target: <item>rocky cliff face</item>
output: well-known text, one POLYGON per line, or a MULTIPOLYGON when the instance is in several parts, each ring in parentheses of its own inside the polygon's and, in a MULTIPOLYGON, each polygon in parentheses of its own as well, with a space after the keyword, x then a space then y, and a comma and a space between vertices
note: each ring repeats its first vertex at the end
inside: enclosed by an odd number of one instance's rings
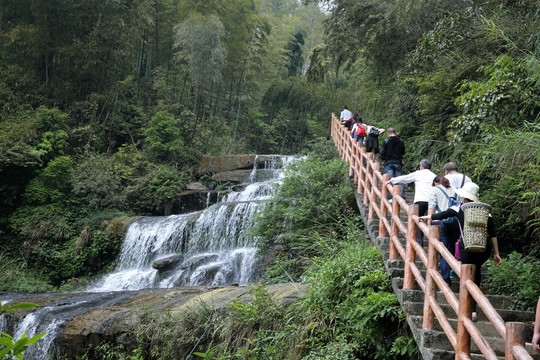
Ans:
MULTIPOLYGON (((149 309, 153 312, 169 311, 173 314, 182 314, 185 310, 196 311, 201 307, 218 309, 237 298, 247 301, 251 299, 246 287, 232 286, 225 287, 187 287, 168 289, 159 289, 125 292, 57 294, 33 297, 29 295, 25 297, 18 295, 18 301, 31 302, 38 304, 39 308, 31 309, 10 314, 8 318, 9 327, 13 332, 14 324, 24 316, 32 312, 36 322, 49 317, 64 325, 55 340, 43 338, 43 342, 51 341, 56 349, 56 354, 48 354, 55 356, 62 354, 68 358, 74 358, 85 353, 90 345, 98 345, 104 341, 125 345, 129 348, 136 348, 135 341, 131 335, 132 331, 136 325, 135 314, 142 309, 149 309)), ((276 302, 287 306, 296 300, 307 290, 307 286, 303 284, 278 284, 268 286, 268 290, 276 302)), ((0 293, 0 299, 9 295, 0 293)))
POLYGON ((220 197, 228 193, 232 189, 237 190, 248 182, 255 179, 250 179, 254 168, 258 168, 257 175, 259 181, 272 176, 272 172, 264 169, 270 167, 272 168, 281 167, 281 157, 276 155, 264 155, 242 154, 238 155, 210 156, 202 156, 197 174, 200 179, 206 179, 189 183, 185 190, 178 193, 167 207, 168 211, 165 215, 178 214, 200 210, 219 201, 220 197))

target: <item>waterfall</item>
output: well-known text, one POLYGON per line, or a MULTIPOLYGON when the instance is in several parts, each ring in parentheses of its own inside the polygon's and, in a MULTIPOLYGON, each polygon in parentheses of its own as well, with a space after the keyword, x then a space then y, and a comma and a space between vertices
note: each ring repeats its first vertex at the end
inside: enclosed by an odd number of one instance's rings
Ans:
POLYGON ((223 195, 217 202, 203 210, 186 214, 156 217, 146 217, 131 224, 126 234, 116 269, 93 285, 88 291, 137 290, 147 288, 164 288, 180 286, 212 285, 217 286, 231 284, 247 285, 251 281, 256 280, 255 266, 257 248, 247 234, 254 215, 260 208, 263 201, 269 199, 274 185, 283 177, 283 167, 294 161, 295 157, 271 156, 264 164, 264 170, 257 171, 257 157, 247 185, 240 191, 233 191, 223 195), (169 258, 173 264, 157 271, 152 265, 169 258))
MULTIPOLYGON (((236 191, 223 191, 218 194, 218 202, 209 206, 209 199, 206 209, 186 214, 143 218, 131 224, 127 231, 115 270, 101 279, 88 289, 92 293, 72 293, 60 294, 58 298, 49 301, 46 306, 37 308, 19 318, 14 318, 11 313, 0 316, 0 331, 12 334, 19 339, 25 332, 29 338, 40 333, 47 333, 37 343, 30 345, 23 355, 26 360, 43 360, 63 357, 64 345, 60 339, 65 327, 79 315, 124 303, 137 294, 145 292, 147 288, 169 288, 179 286, 245 284, 257 280, 256 264, 258 260, 256 256, 256 245, 247 234, 254 216, 265 200, 270 199, 275 184, 284 178, 283 168, 298 158, 278 156, 264 156, 264 166, 255 164, 246 184, 235 187, 236 191), (153 267, 156 261, 171 260, 158 271, 153 267)), ((27 294, 0 294, 1 304, 46 295, 27 294)))

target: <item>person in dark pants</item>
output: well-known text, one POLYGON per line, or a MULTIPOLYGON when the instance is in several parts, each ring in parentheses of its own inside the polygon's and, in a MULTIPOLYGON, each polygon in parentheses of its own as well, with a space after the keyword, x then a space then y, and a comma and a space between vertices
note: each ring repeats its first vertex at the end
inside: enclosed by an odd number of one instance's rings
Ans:
MULTIPOLYGON (((457 195, 452 188, 448 179, 441 175, 437 175, 433 181, 433 190, 428 203, 428 215, 441 212, 446 210, 451 206, 458 204, 457 195)), ((456 217, 438 221, 434 221, 433 224, 440 227, 440 240, 453 256, 455 251, 455 244, 459 237, 459 228, 456 217)), ((440 259, 440 271, 443 278, 448 285, 451 286, 451 269, 445 258, 441 256, 440 259)))
MULTIPOLYGON (((419 206, 419 216, 427 215, 429 198, 432 192, 432 183, 436 175, 430 170, 432 165, 431 161, 427 159, 420 160, 419 170, 409 174, 396 177, 394 177, 384 184, 385 187, 390 181, 393 185, 403 183, 408 183, 415 182, 415 187, 414 204, 419 206)), ((419 230, 417 237, 417 242, 423 247, 423 233, 419 230)))
MULTIPOLYGON (((494 262, 498 267, 502 261, 499 254, 498 244, 498 240, 495 234, 495 227, 493 219, 490 213, 487 225, 488 239, 486 248, 484 252, 466 252, 462 237, 459 241, 460 254, 462 264, 474 264, 476 267, 474 282, 478 287, 481 283, 481 266, 490 258, 492 250, 494 253, 494 262)), ((439 213, 421 217, 422 220, 440 220, 452 217, 457 217, 462 230, 464 226, 464 212, 460 205, 451 207, 445 211, 439 213)), ((462 205, 469 202, 478 202, 478 198, 479 186, 472 182, 468 182, 460 189, 454 191, 460 196, 462 205)), ((473 301, 472 314, 472 321, 477 321, 477 304, 473 301)))
MULTIPOLYGON (((385 162, 385 168, 384 166, 385 173, 390 175, 390 179, 399 176, 403 175, 403 157, 405 153, 405 148, 403 140, 399 137, 393 127, 389 127, 386 131, 388 136, 383 142, 380 149, 380 154, 385 162)), ((404 198, 404 184, 399 184, 401 187, 401 197, 404 198)), ((392 201, 392 193, 389 193, 388 199, 392 201)))

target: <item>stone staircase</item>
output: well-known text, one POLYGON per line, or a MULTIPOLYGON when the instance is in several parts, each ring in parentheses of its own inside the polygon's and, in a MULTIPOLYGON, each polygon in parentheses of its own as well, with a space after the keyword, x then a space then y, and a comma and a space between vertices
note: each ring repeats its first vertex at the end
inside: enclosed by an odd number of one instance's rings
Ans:
MULTIPOLYGON (((423 330, 422 326, 424 299, 424 294, 415 282, 415 288, 411 290, 403 290, 404 260, 389 260, 389 237, 382 238, 378 237, 379 220, 367 220, 368 208, 362 201, 362 195, 357 194, 357 203, 366 226, 366 238, 379 248, 387 271, 391 275, 393 288, 406 315, 407 320, 424 360, 445 360, 455 359, 455 352, 450 342, 435 317, 433 330, 423 330)), ((526 323, 526 351, 536 360, 540 360, 540 354, 534 353, 530 341, 532 337, 534 316, 533 312, 511 310, 512 299, 510 297, 490 294, 485 294, 490 290, 483 287, 480 288, 505 322, 513 321, 526 323)), ((480 307, 478 307, 478 320, 476 326, 489 343, 499 359, 504 359, 505 351, 504 341, 483 313, 480 307)), ((437 302, 441 307, 455 332, 457 328, 457 316, 442 293, 437 293, 437 302)), ((478 349, 475 343, 471 339, 471 359, 476 360, 485 358, 478 349)), ((453 283, 451 288, 459 300, 459 278, 453 283)), ((417 258, 416 265, 425 278, 425 265, 417 258)), ((407 216, 402 210, 400 216, 406 224, 407 216)), ((401 243, 405 248, 405 239, 400 237, 401 243)), ((425 240, 424 248, 427 254, 427 241, 425 240)), ((406 194, 407 198, 412 199, 412 194, 406 194)))

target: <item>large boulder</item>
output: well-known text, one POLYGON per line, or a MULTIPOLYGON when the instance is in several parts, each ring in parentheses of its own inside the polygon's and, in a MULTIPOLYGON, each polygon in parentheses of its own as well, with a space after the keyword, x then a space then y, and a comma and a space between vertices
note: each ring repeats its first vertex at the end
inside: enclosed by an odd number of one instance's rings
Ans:
POLYGON ((159 271, 165 271, 170 270, 174 268, 183 261, 184 257, 183 255, 173 255, 165 258, 159 259, 153 262, 152 265, 153 268, 159 271))

